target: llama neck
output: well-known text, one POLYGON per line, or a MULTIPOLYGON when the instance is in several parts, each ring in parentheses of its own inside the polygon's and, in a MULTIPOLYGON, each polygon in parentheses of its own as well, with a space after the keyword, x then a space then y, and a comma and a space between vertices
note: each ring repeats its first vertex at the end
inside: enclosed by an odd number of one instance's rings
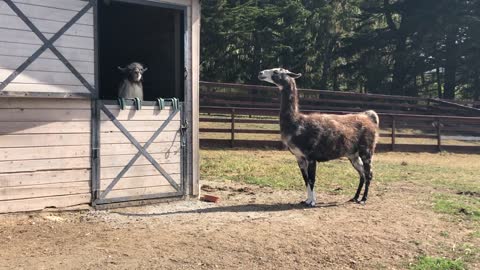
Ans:
POLYGON ((296 124, 297 117, 299 113, 298 104, 298 95, 295 81, 292 79, 285 83, 282 87, 281 94, 281 100, 280 123, 280 127, 282 131, 286 131, 290 127, 296 124))

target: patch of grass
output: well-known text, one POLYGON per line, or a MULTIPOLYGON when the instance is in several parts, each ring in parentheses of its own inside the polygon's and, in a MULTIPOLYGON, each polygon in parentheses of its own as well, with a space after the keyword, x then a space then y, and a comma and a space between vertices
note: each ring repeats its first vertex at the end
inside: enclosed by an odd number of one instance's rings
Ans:
MULTIPOLYGON (((374 158, 374 182, 383 183, 398 181, 410 181, 418 184, 450 189, 457 191, 471 191, 480 192, 480 186, 475 176, 480 169, 480 155, 438 154, 432 154, 422 153, 418 154, 398 153, 377 153, 374 158)), ((285 189, 304 189, 304 183, 294 156, 287 151, 249 150, 234 149, 236 150, 201 150, 201 171, 202 179, 209 180, 242 182, 285 189)), ((317 167, 317 187, 321 190, 334 191, 340 193, 350 193, 357 187, 359 176, 346 158, 323 163, 319 163, 317 167)))
POLYGON ((480 202, 477 198, 467 197, 469 196, 440 194, 434 197, 434 210, 439 213, 444 213, 471 219, 476 221, 480 220, 480 202))
POLYGON ((441 231, 443 232, 440 232, 440 236, 447 238, 449 237, 449 233, 445 231, 441 231))
POLYGON ((421 256, 423 257, 419 257, 416 263, 410 266, 410 270, 462 270, 466 269, 464 263, 461 259, 453 260, 445 258, 441 258, 426 256, 421 256))
POLYGON ((470 234, 471 237, 476 238, 480 238, 480 230, 478 230, 470 234))

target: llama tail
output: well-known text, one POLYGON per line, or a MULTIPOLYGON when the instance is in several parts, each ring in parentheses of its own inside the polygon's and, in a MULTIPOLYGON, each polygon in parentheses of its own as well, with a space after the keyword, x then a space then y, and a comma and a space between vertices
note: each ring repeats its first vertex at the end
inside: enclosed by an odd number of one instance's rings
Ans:
POLYGON ((364 112, 377 126, 378 128, 379 124, 379 119, 378 115, 375 111, 371 110, 368 110, 364 112))

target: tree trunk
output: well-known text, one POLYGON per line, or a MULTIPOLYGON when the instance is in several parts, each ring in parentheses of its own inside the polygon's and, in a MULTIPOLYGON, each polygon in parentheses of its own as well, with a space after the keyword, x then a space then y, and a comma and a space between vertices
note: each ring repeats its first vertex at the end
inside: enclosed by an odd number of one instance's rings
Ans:
POLYGON ((441 99, 443 98, 442 87, 440 72, 440 68, 438 66, 436 69, 436 76, 437 90, 438 98, 441 99))
POLYGON ((407 69, 406 64, 407 60, 407 56, 406 49, 407 49, 406 42, 407 38, 406 35, 399 35, 397 39, 396 46, 396 50, 394 54, 394 65, 392 82, 391 89, 391 93, 397 95, 406 95, 405 89, 406 85, 407 69))
POLYGON ((338 81, 338 72, 339 71, 335 70, 333 72, 333 83, 332 81, 333 86, 333 90, 336 91, 340 91, 338 81))
POLYGON ((474 76, 475 76, 474 83, 473 88, 474 86, 474 92, 473 99, 476 101, 480 100, 480 70, 478 69, 477 69, 474 76))
POLYGON ((444 94, 444 98, 449 99, 454 99, 455 97, 456 78, 457 66, 457 59, 458 51, 457 53, 458 47, 457 49, 456 39, 458 31, 458 26, 451 25, 447 31, 446 40, 446 47, 445 70, 445 79, 444 94))
POLYGON ((329 42, 328 42, 326 50, 324 54, 323 62, 322 73, 321 79, 319 85, 320 89, 325 90, 328 88, 328 76, 331 66, 332 59, 333 57, 333 53, 337 39, 337 37, 333 36, 329 42))

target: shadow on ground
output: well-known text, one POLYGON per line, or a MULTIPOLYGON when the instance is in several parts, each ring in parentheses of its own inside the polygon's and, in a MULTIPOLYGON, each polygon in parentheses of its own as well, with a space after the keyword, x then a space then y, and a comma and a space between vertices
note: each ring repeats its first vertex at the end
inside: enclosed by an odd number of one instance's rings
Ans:
POLYGON ((258 212, 273 212, 286 211, 300 209, 311 209, 320 208, 335 207, 340 206, 345 204, 347 202, 329 202, 327 203, 319 203, 314 207, 308 207, 302 204, 253 204, 239 205, 225 206, 206 208, 190 210, 174 211, 170 212, 154 213, 140 213, 118 212, 116 211, 111 213, 113 213, 124 216, 142 217, 163 216, 185 214, 192 214, 215 213, 228 212, 235 213, 258 212))

